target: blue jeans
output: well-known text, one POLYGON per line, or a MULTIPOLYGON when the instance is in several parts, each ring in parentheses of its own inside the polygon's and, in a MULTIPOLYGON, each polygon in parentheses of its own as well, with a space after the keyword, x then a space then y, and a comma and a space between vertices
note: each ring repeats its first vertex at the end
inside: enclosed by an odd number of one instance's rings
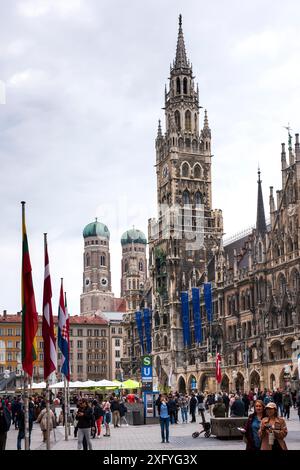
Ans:
MULTIPOLYGON (((21 431, 19 430, 17 438, 17 450, 21 450, 22 448, 22 439, 25 439, 25 431, 21 431)), ((31 430, 29 433, 29 446, 30 448, 31 440, 31 430)))
POLYGON ((165 418, 160 418, 161 433, 162 441, 169 441, 169 427, 170 419, 169 417, 165 418))
POLYGON ((187 422, 188 420, 188 414, 187 410, 188 411, 186 407, 182 407, 181 410, 182 423, 183 422, 187 422))
POLYGON ((283 405, 284 404, 280 403, 278 404, 277 405, 277 411, 278 413, 280 409, 281 415, 282 418, 283 414, 283 405))

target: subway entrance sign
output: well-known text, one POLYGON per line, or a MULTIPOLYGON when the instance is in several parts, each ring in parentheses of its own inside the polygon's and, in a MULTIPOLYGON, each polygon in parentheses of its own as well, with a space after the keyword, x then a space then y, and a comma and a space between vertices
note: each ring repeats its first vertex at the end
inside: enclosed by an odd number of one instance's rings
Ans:
POLYGON ((144 391, 152 391, 153 385, 153 373, 152 360, 152 356, 150 355, 143 355, 141 359, 141 369, 142 389, 144 391))

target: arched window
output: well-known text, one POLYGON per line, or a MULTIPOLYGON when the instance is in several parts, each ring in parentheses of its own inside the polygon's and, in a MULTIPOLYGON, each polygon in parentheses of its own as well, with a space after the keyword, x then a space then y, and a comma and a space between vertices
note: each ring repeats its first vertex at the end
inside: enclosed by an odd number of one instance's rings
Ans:
POLYGON ((282 297, 285 294, 286 290, 286 281, 285 276, 281 273, 278 277, 278 283, 279 291, 282 297))
POLYGON ((194 178, 200 179, 201 177, 201 168, 199 164, 196 164, 194 167, 194 178))
POLYGON ((191 144, 191 143, 190 139, 186 138, 185 140, 185 144, 187 148, 190 148, 191 144))
POLYGON ((105 255, 101 255, 100 258, 100 266, 106 266, 106 259, 105 255))
POLYGON ((195 204, 197 205, 201 205, 203 203, 202 196, 201 192, 197 191, 195 195, 195 204))
POLYGON ((188 109, 185 113, 185 129, 189 131, 191 131, 191 113, 188 109))
POLYGON ((288 253, 292 252, 293 250, 293 243, 291 238, 289 236, 287 244, 287 249, 288 253))
POLYGON ((197 150, 197 141, 194 139, 192 142, 192 148, 194 151, 197 150))
POLYGON ((197 130, 197 114, 195 114, 194 117, 194 129, 196 133, 197 130))
POLYGON ((190 169, 189 164, 185 162, 184 164, 183 162, 182 169, 181 173, 183 177, 188 177, 189 175, 190 169))
POLYGON ((181 129, 181 124, 180 113, 177 109, 175 112, 175 122, 177 131, 180 131, 181 129))
POLYGON ((258 248, 258 261, 259 263, 263 261, 262 245, 261 241, 260 243, 259 241, 258 248))
POLYGON ((131 281, 129 278, 128 283, 128 289, 131 290, 131 281))
POLYGON ((124 268, 124 272, 127 272, 128 270, 128 263, 126 260, 124 268))
POLYGON ((132 285, 134 291, 136 288, 136 281, 134 278, 132 282, 133 286, 132 285))
POLYGON ((294 270, 291 277, 292 289, 296 294, 300 289, 300 282, 299 273, 296 269, 295 272, 294 270))
POLYGON ((183 93, 186 94, 188 93, 188 82, 186 76, 183 80, 183 93))
POLYGON ((186 189, 183 193, 182 200, 183 198, 183 203, 184 205, 189 204, 190 204, 190 198, 189 193, 186 189))
POLYGON ((180 149, 182 149, 184 144, 183 138, 180 137, 178 140, 178 144, 180 149))
POLYGON ((181 84, 179 76, 176 80, 176 93, 179 94, 181 93, 181 84))
POLYGON ((86 267, 89 267, 90 265, 90 256, 87 252, 86 257, 86 267))
POLYGON ((143 271, 143 261, 140 260, 139 263, 139 271, 143 271))

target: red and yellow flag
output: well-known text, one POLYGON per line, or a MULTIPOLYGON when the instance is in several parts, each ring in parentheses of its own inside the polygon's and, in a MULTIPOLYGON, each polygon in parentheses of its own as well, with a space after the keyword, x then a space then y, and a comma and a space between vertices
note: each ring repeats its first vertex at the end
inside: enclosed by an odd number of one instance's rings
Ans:
POLYGON ((21 281, 22 289, 22 363, 23 369, 31 378, 33 374, 33 363, 37 357, 37 350, 36 337, 38 326, 38 315, 36 309, 35 299, 32 278, 32 271, 29 252, 25 220, 25 202, 22 202, 22 235, 23 239, 22 248, 22 283, 21 281))

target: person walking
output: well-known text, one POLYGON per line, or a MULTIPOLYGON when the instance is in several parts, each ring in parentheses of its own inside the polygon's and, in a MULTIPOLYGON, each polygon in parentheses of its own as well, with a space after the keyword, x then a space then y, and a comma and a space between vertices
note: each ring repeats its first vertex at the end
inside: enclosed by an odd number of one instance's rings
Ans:
POLYGON ((82 399, 79 409, 77 413, 78 425, 78 450, 81 450, 82 445, 84 437, 85 437, 88 446, 88 450, 92 450, 92 444, 90 438, 90 433, 92 422, 92 416, 93 412, 86 399, 82 399))
POLYGON ((107 400, 103 403, 102 408, 103 406, 104 416, 103 420, 105 427, 105 434, 102 435, 105 437, 110 437, 110 431, 111 413, 111 406, 109 401, 107 400))
POLYGON ((225 406, 226 416, 227 418, 229 415, 229 404, 230 400, 228 394, 225 392, 223 392, 222 397, 223 402, 225 406))
POLYGON ((190 413, 192 417, 191 422, 196 422, 196 418, 195 416, 197 404, 197 399, 193 391, 191 394, 190 402, 189 403, 190 413))
POLYGON ((119 427, 120 419, 120 406, 119 401, 117 397, 114 397, 113 401, 111 403, 112 421, 113 419, 114 428, 119 427))
POLYGON ((92 404, 93 406, 93 414, 94 416, 96 429, 97 433, 97 437, 100 438, 101 432, 101 427, 104 415, 104 412, 97 400, 94 400, 92 404))
POLYGON ((11 415, 6 405, 3 405, 2 401, 0 399, 0 451, 5 450, 7 438, 7 432, 9 431, 11 423, 11 415))
POLYGON ((223 402, 222 397, 218 397, 217 402, 213 407, 213 409, 212 411, 215 418, 224 418, 226 415, 226 408, 224 403, 223 402))
MULTIPOLYGON (((22 405, 17 417, 18 423, 17 447, 17 450, 21 450, 22 443, 22 439, 26 438, 25 437, 25 407, 26 406, 22 405)), ((33 426, 35 409, 34 405, 32 401, 29 401, 29 447, 30 449, 31 439, 31 435, 33 426)))
POLYGON ((233 403, 231 407, 231 417, 244 417, 245 415, 245 408, 244 404, 239 395, 237 395, 235 396, 235 400, 233 403))
POLYGON ((258 432, 260 428, 262 419, 266 416, 265 410, 265 406, 262 400, 256 400, 254 403, 254 412, 249 415, 247 422, 245 426, 245 432, 244 436, 246 441, 246 450, 260 450, 261 444, 261 439, 258 432))
POLYGON ((169 404, 167 400, 164 396, 161 396, 160 415, 160 419, 161 435, 162 443, 169 443, 169 431, 170 415, 169 404))
MULTIPOLYGON (((47 420, 47 409, 43 408, 39 414, 36 420, 36 422, 40 424, 40 427, 43 434, 43 442, 46 442, 47 440, 48 418, 47 420)), ((56 426, 56 419, 54 414, 52 410, 50 408, 49 411, 49 434, 56 426)))
POLYGON ((244 404, 245 412, 245 416, 248 417, 248 415, 250 403, 249 397, 247 393, 244 393, 242 399, 242 400, 244 404))
POLYGON ((215 394, 211 393, 210 393, 207 398, 207 402, 209 410, 210 415, 212 418, 213 414, 213 407, 215 403, 215 394))
POLYGON ((179 397, 179 401, 178 401, 181 412, 182 424, 183 422, 183 424, 188 422, 188 398, 187 394, 185 397, 183 394, 179 397))
POLYGON ((284 440, 288 432, 285 420, 281 417, 278 417, 276 404, 273 402, 269 402, 266 406, 266 417, 262 419, 260 428, 258 433, 261 439, 261 450, 269 450, 276 451, 287 450, 287 446, 285 440, 284 440))
POLYGON ((273 399, 277 407, 277 413, 278 413, 280 409, 280 414, 282 418, 283 415, 283 396, 282 392, 278 387, 273 396, 273 399))
POLYGON ((300 421, 300 392, 298 395, 297 402, 296 402, 298 414, 299 419, 300 421))
POLYGON ((121 401, 119 406, 120 418, 120 428, 122 424, 122 419, 124 423, 125 421, 125 425, 128 426, 128 423, 126 418, 127 408, 124 401, 121 401))
POLYGON ((198 415, 201 415, 202 421, 204 424, 205 420, 205 407, 204 400, 205 398, 203 393, 201 392, 199 392, 197 396, 198 406, 198 415))
POLYGON ((289 392, 286 392, 283 397, 282 401, 284 416, 285 419, 286 417, 289 421, 290 415, 290 409, 292 405, 292 402, 291 397, 289 392))
POLYGON ((170 423, 173 424, 177 424, 176 415, 176 411, 177 405, 174 397, 170 394, 168 398, 169 411, 170 417, 170 423))

